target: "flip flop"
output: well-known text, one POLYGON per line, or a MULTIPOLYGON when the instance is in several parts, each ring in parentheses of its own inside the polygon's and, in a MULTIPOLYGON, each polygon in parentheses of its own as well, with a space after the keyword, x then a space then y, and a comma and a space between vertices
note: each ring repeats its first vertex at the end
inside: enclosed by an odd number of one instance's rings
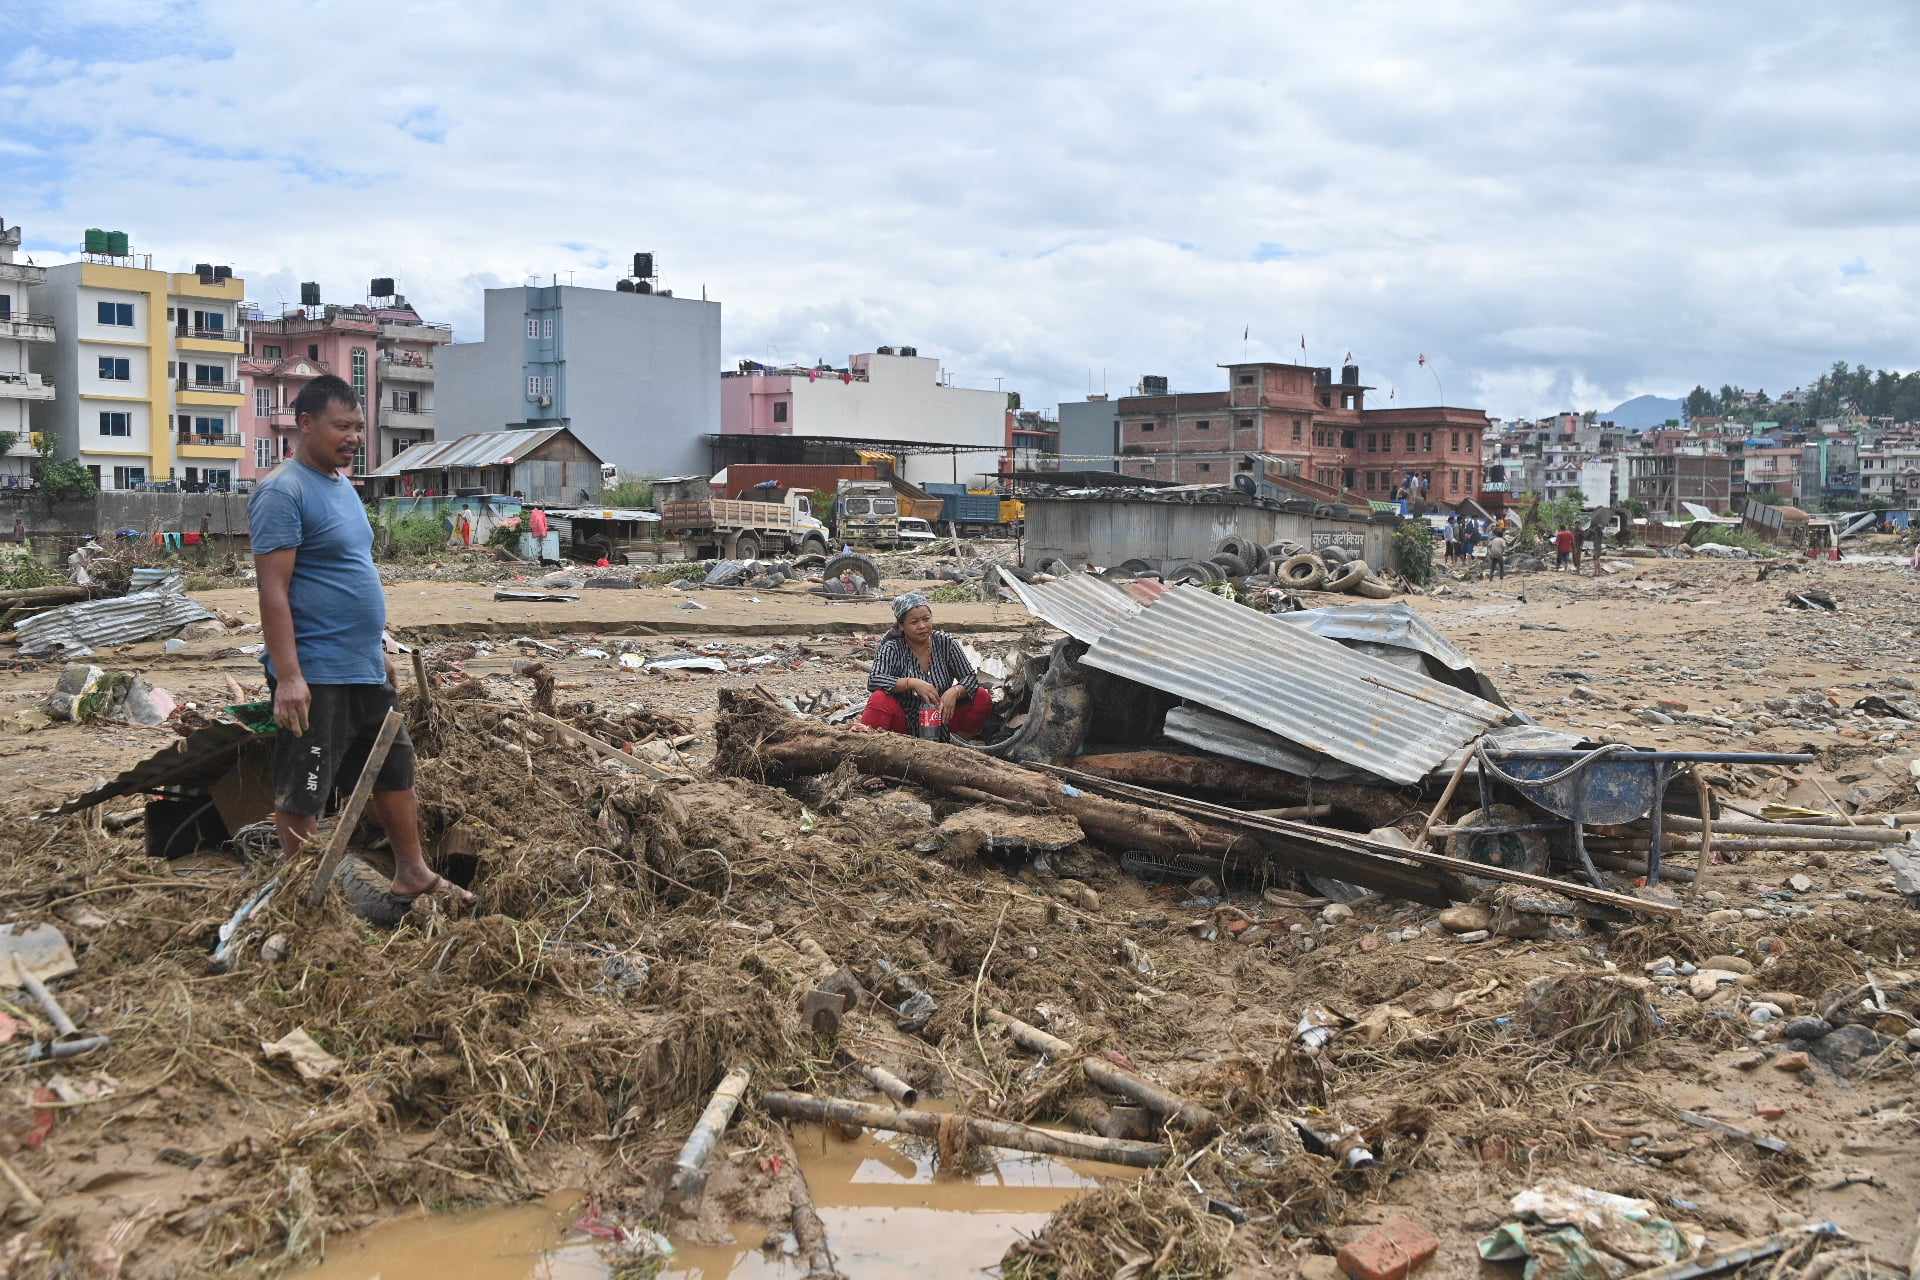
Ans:
POLYGON ((476 900, 473 894, 450 881, 441 875, 435 874, 434 878, 426 888, 411 894, 391 894, 396 900, 411 903, 426 897, 438 895, 449 890, 451 898, 456 904, 470 905, 476 900))

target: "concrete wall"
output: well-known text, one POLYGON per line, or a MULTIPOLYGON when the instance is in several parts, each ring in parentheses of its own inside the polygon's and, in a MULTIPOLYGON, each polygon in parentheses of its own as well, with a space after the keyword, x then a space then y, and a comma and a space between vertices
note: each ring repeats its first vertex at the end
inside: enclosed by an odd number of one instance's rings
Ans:
MULTIPOLYGON (((1063 403, 1058 406, 1059 434, 1059 452, 1063 459, 1075 454, 1111 457, 1119 452, 1116 437, 1117 405, 1111 400, 1063 403)), ((1117 461, 1063 461, 1060 469, 1068 471, 1119 470, 1117 461)))
POLYGON ((1075 566, 1090 562, 1106 568, 1132 558, 1144 559, 1163 571, 1178 561, 1211 557, 1222 539, 1231 536, 1251 538, 1265 544, 1284 539, 1315 547, 1337 545, 1352 547, 1376 570, 1387 568, 1393 526, 1367 520, 1315 518, 1244 504, 1054 498, 1027 498, 1024 566, 1033 570, 1057 557, 1075 566))
POLYGON ((217 537, 235 535, 244 538, 248 532, 247 495, 132 492, 103 492, 92 497, 55 503, 38 494, 10 493, 0 489, 0 531, 11 531, 16 516, 24 518, 30 536, 87 535, 110 539, 118 529, 129 528, 143 532, 199 532, 203 515, 210 519, 209 532, 217 537))
POLYGON ((485 336, 480 342, 454 343, 440 350, 436 388, 436 437, 443 439, 518 426, 563 422, 604 460, 631 474, 671 475, 706 471, 709 459, 702 437, 721 430, 720 387, 721 308, 719 303, 562 286, 489 290, 485 296, 485 336), (526 394, 529 375, 554 378, 553 404, 544 408, 526 394), (538 337, 527 335, 529 316, 542 323, 538 337))

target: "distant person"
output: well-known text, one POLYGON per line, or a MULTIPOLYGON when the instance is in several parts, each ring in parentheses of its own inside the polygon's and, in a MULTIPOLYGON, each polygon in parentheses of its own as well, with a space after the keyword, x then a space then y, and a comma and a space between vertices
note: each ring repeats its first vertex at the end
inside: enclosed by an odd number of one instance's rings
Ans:
POLYGON ((1502 533, 1496 532, 1486 545, 1489 579, 1504 578, 1504 561, 1507 549, 1507 540, 1502 533))
MULTIPOLYGON (((320 375, 293 400, 299 450, 260 483, 249 503, 250 538, 256 564, 265 666, 276 725, 271 768, 275 824, 285 856, 293 857, 312 839, 337 782, 355 783, 396 695, 396 676, 382 644, 386 617, 385 594, 372 558, 373 529, 347 472, 364 437, 365 421, 351 386, 335 375, 320 375)), ((471 903, 472 895, 432 871, 424 859, 414 787, 415 750, 403 726, 375 777, 371 808, 391 845, 396 865, 390 892, 408 899, 438 892, 471 903)))
POLYGON ((926 595, 910 591, 891 602, 896 624, 881 641, 869 674, 870 697, 857 727, 863 731, 914 734, 924 720, 932 719, 931 727, 941 727, 970 738, 976 736, 985 726, 992 709, 991 693, 979 687, 978 676, 956 639, 933 628, 931 605, 926 595))
POLYGON ((1577 575, 1581 570, 1583 546, 1586 540, 1587 532, 1584 528, 1577 527, 1571 530, 1572 538, 1571 569, 1577 575))
POLYGON ((1575 539, 1572 530, 1563 524, 1555 534, 1554 543, 1556 555, 1556 571, 1564 571, 1568 568, 1572 556, 1575 539))

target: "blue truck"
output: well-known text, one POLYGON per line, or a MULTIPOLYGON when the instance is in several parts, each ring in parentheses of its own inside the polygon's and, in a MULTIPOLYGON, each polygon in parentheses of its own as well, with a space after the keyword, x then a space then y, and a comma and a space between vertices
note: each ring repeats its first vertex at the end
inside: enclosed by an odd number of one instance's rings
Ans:
POLYGON ((963 535, 982 536, 1003 534, 1008 531, 1003 516, 1003 504, 998 492, 970 490, 963 483, 925 484, 927 493, 942 500, 942 510, 938 524, 951 524, 963 535))

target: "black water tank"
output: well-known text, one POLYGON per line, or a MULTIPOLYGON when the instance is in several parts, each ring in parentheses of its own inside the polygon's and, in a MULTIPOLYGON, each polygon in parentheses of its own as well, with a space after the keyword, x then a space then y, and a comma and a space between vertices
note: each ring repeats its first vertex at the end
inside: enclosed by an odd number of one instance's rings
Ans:
POLYGON ((232 267, 224 265, 217 265, 214 269, 214 279, 217 281, 224 281, 232 278, 232 267))
POLYGON ((644 294, 650 294, 654 291, 651 283, 643 279, 636 284, 635 289, 637 293, 644 294))
POLYGON ((917 357, 918 354, 917 347, 911 346, 901 346, 898 350, 898 354, 904 357, 917 357))
POLYGON ((636 292, 636 287, 633 281, 624 279, 616 281, 616 291, 631 293, 636 292))
POLYGON ((632 276, 639 278, 651 278, 655 275, 652 252, 640 252, 634 254, 632 276))
POLYGON ((395 282, 393 278, 382 277, 372 279, 369 288, 369 296, 385 298, 395 296, 395 282))
POLYGON ((211 264, 205 263, 198 263, 195 269, 198 277, 202 283, 210 283, 213 278, 213 268, 211 264))
POLYGON ((1342 365, 1341 376, 1342 385, 1358 385, 1359 371, 1357 364, 1349 364, 1342 365))
POLYGON ((302 282, 300 286, 300 297, 302 306, 315 306, 320 304, 320 289, 317 282, 302 282))
POLYGON ((892 356, 896 354, 896 350, 894 346, 890 345, 880 345, 875 350, 875 354, 892 356))

